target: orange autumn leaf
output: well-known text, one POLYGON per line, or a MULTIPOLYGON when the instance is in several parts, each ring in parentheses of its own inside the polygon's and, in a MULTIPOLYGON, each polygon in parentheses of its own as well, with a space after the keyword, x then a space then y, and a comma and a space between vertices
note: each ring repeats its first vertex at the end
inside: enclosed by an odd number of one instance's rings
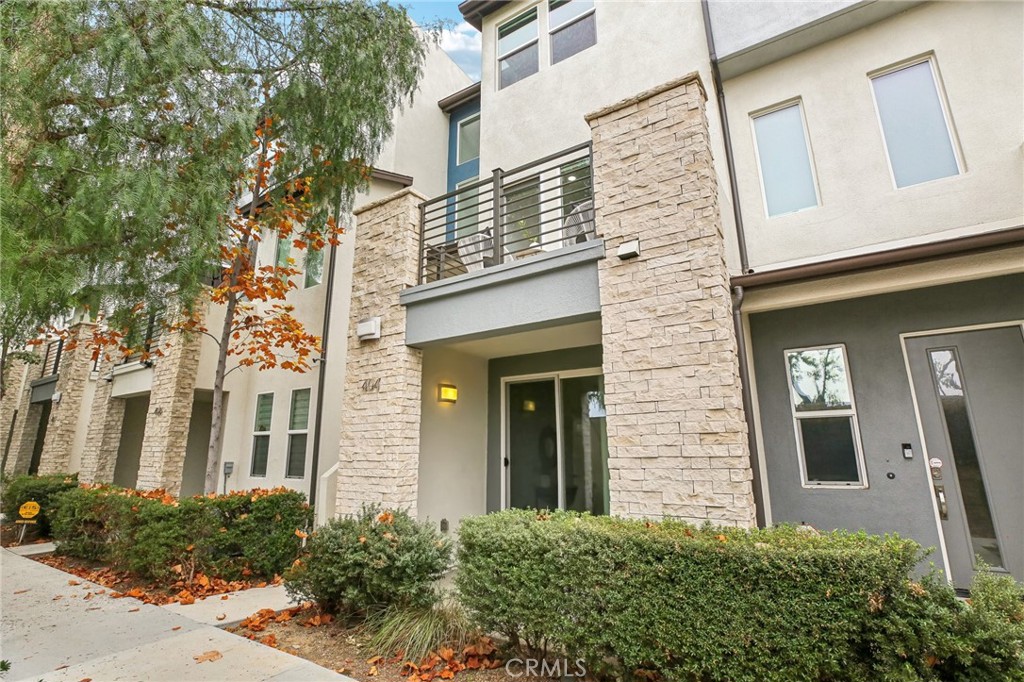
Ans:
POLYGON ((193 657, 197 663, 210 662, 216 661, 222 658, 223 656, 219 651, 215 650, 205 651, 204 653, 193 657))
POLYGON ((295 529, 295 535, 301 539, 305 539, 308 538, 308 533, 305 532, 299 529, 295 529))

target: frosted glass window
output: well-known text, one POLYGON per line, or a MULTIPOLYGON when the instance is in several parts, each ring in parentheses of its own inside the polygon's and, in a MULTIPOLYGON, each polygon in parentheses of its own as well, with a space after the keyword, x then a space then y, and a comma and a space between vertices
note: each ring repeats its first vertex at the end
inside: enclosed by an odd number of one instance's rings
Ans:
POLYGON ((480 116, 476 115, 459 123, 457 146, 458 144, 457 164, 461 165, 479 157, 480 135, 480 116))
POLYGON ((537 18, 537 9, 533 8, 508 22, 498 28, 499 88, 504 88, 537 72, 539 67, 538 27, 537 18))
POLYGON ((809 152, 799 104, 795 104, 754 117, 755 135, 762 182, 768 216, 775 216, 800 210, 818 205, 809 152))
POLYGON ((904 187, 958 174, 959 169, 934 77, 931 62, 926 61, 872 78, 872 83, 890 164, 897 187, 904 187))

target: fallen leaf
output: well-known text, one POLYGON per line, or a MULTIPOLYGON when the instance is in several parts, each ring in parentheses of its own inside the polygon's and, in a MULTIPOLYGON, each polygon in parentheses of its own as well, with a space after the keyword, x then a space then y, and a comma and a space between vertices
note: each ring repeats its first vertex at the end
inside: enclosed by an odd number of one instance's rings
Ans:
POLYGON ((229 598, 229 596, 228 595, 224 595, 219 599, 224 600, 228 600, 229 598))
POLYGON ((218 621, 222 621, 226 619, 226 614, 223 613, 218 615, 217 614, 216 619, 218 621))
POLYGON ((259 640, 260 643, 270 647, 277 648, 277 640, 275 634, 269 634, 259 640))
POLYGON ((64 664, 54 669, 54 671, 61 670, 69 667, 69 664, 64 664))
POLYGON ((193 657, 197 663, 217 661, 223 657, 219 651, 215 650, 211 650, 199 655, 193 657))
POLYGON ((298 529, 295 530, 295 535, 301 539, 305 539, 308 538, 308 533, 298 529))
POLYGON ((80 680, 78 681, 80 682, 92 682, 92 678, 84 678, 80 680))
POLYGON ((383 656, 378 655, 371 658, 366 661, 369 665, 373 666, 383 661, 383 656))
POLYGON ((135 607, 128 610, 129 613, 141 611, 139 607, 135 607))
POLYGON ((81 584, 81 582, 80 581, 72 580, 68 580, 67 583, 70 586, 77 586, 81 584))
POLYGON ((171 628, 172 631, 176 631, 181 629, 183 627, 181 626, 175 626, 171 628))
POLYGON ((30 591, 31 588, 25 588, 27 589, 19 590, 12 593, 16 595, 18 594, 22 594, 27 592, 30 591))
POLYGON ((367 675, 372 677, 378 675, 378 670, 376 666, 371 666, 371 667, 368 672, 367 675))

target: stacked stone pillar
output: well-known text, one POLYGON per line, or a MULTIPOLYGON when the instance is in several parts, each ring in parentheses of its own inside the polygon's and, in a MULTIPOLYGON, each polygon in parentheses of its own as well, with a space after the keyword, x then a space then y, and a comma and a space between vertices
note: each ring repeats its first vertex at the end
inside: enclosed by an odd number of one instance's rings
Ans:
POLYGON ((105 379, 113 368, 113 361, 108 358, 102 361, 99 368, 99 379, 94 393, 85 445, 83 450, 79 481, 90 483, 112 481, 119 447, 125 409, 125 400, 111 397, 112 381, 105 379))
POLYGON ((140 459, 137 488, 142 489, 163 488, 173 495, 179 494, 187 447, 187 443, 201 348, 201 334, 174 333, 163 350, 163 355, 155 360, 153 380, 140 459))
POLYGON ((698 75, 692 74, 586 116, 592 130, 596 224, 609 256, 599 262, 605 392, 607 411, 611 513, 625 516, 655 518, 674 517, 693 522, 751 526, 755 520, 750 468, 718 196, 704 105, 706 96, 698 75), (620 244, 635 239, 640 239, 640 256, 622 261, 615 255, 620 244))
POLYGON ((413 190, 406 189, 354 211, 358 222, 355 243, 347 367, 342 409, 343 425, 339 456, 337 512, 343 515, 356 513, 364 503, 376 503, 416 511, 420 433, 422 364, 421 351, 405 346, 405 308, 399 304, 399 292, 416 283, 419 235, 419 205, 425 198, 413 190), (361 342, 355 332, 359 320, 381 317, 381 339, 361 342))
POLYGON ((68 473, 76 433, 82 411, 91 408, 85 402, 85 395, 93 364, 93 351, 92 340, 96 325, 92 323, 79 323, 70 328, 59 362, 57 383, 54 390, 61 398, 52 404, 50 416, 39 466, 39 474, 68 473))
POLYGON ((26 473, 28 469, 33 445, 41 414, 40 405, 33 406, 30 402, 31 391, 30 382, 39 378, 42 370, 41 361, 41 349, 37 347, 33 351, 37 361, 11 360, 5 379, 5 393, 0 403, 0 424, 3 430, 0 443, 0 447, 5 448, 4 474, 19 474, 26 473))

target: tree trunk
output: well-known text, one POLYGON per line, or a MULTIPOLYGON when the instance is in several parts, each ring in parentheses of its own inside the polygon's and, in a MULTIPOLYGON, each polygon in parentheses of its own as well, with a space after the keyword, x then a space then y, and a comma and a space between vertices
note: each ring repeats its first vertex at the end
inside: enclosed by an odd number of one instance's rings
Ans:
POLYGON ((204 489, 206 493, 216 493, 220 474, 220 454, 223 438, 224 382, 226 373, 227 357, 233 323, 234 314, 237 303, 236 295, 232 294, 226 306, 225 315, 219 341, 219 349, 213 387, 213 398, 212 402, 210 435, 207 458, 207 465, 204 489))

